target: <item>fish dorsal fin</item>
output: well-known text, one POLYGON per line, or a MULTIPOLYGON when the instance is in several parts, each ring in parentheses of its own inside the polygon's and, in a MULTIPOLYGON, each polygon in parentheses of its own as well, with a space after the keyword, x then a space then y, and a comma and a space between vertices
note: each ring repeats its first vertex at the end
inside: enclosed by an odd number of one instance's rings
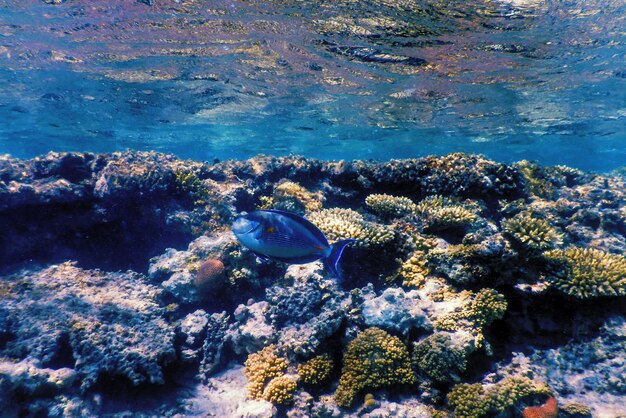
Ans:
POLYGON ((267 212, 279 214, 291 219, 297 222, 304 227, 314 236, 318 239, 326 246, 329 246, 328 241, 323 232, 318 229, 315 225, 303 217, 293 213, 285 211, 272 209, 265 210, 260 210, 260 212, 267 212))

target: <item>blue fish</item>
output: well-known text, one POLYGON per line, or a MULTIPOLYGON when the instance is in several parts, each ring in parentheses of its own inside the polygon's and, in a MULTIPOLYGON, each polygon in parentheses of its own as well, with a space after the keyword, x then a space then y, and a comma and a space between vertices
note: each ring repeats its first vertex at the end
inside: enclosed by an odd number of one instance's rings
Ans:
POLYGON ((249 213, 244 213, 237 217, 231 228, 240 243, 252 250, 258 257, 292 264, 304 264, 323 259, 325 266, 334 277, 341 278, 338 266, 339 260, 346 246, 356 240, 352 239, 341 240, 330 246, 324 234, 314 225, 309 221, 302 217, 293 213, 277 210, 259 210, 249 213))

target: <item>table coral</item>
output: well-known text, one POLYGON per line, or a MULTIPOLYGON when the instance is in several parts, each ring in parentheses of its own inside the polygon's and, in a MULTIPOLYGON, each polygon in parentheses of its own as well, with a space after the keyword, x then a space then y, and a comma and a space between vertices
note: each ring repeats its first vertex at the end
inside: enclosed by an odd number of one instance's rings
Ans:
POLYGON ((368 208, 374 212, 387 217, 400 217, 414 212, 416 208, 415 204, 411 199, 404 197, 388 195, 389 194, 372 194, 365 199, 365 203, 368 208))
POLYGON ((411 368, 408 350, 400 340, 377 328, 369 328, 358 335, 348 346, 344 356, 342 373, 337 390, 335 394, 335 399, 338 405, 348 407, 353 403, 357 394, 364 389, 372 389, 397 384, 409 384, 415 382, 415 377, 411 368))
POLYGON ((250 398, 259 400, 264 399, 263 393, 266 384, 273 379, 282 376, 287 369, 287 364, 286 360, 276 355, 276 346, 270 345, 256 353, 250 354, 245 362, 245 374, 248 380, 248 394, 250 398))
POLYGON ((612 254, 592 248, 584 248, 572 247, 564 250, 554 250, 544 253, 545 257, 552 262, 552 271, 549 279, 553 286, 562 292, 579 299, 585 299, 603 296, 626 296, 626 258, 621 255, 612 254))

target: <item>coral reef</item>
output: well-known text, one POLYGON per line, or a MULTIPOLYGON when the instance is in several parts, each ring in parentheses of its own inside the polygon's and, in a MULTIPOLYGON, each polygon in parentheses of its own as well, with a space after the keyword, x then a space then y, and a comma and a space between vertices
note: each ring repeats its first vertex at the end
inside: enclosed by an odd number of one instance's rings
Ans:
POLYGON ((351 238, 358 241, 353 245, 365 247, 371 247, 382 246, 391 242, 394 238, 394 233, 390 229, 380 225, 366 221, 361 214, 350 209, 334 208, 315 212, 310 215, 309 220, 319 228, 326 236, 330 242, 351 238))
MULTIPOLYGON (((245 374, 248 381, 248 393, 250 398, 255 399, 264 399, 264 389, 266 385, 270 380, 283 376, 287 368, 287 363, 285 359, 281 358, 276 355, 276 347, 273 345, 269 345, 257 353, 250 354, 245 362, 245 374)), ((282 392, 281 385, 282 379, 277 385, 277 392, 282 392)), ((287 383, 286 387, 290 387, 287 383)))
POLYGON ((540 406, 534 406, 526 407, 522 412, 522 418, 557 418, 559 409, 557 401, 554 397, 550 396, 544 404, 540 406))
POLYGON ((343 367, 339 385, 335 394, 335 400, 339 406, 350 406, 354 401, 357 394, 365 389, 372 389, 395 384, 409 384, 415 382, 415 377, 411 369, 408 350, 400 340, 377 328, 371 328, 359 334, 348 346, 343 361, 343 367))
POLYGON ((554 267, 549 279, 553 286, 563 292, 576 298, 583 299, 604 296, 626 296, 626 260, 624 256, 611 254, 591 248, 580 248, 575 247, 562 250, 553 250, 545 253, 545 257, 554 263, 554 267))
POLYGON ((447 333, 441 332, 437 332, 414 344, 411 360, 414 368, 420 373, 424 374, 436 382, 445 383, 460 382, 460 376, 465 370, 467 363, 467 354, 465 350, 454 347, 451 337, 447 333))
POLYGON ((529 213, 522 212, 513 217, 502 222, 502 231, 515 240, 515 241, 529 250, 540 251, 548 250, 553 248, 562 242, 562 235, 557 232, 550 224, 547 220, 538 218, 529 213))
POLYGON ((588 175, 566 167, 542 167, 529 162, 507 165, 464 154, 377 163, 368 161, 338 162, 291 157, 255 157, 245 161, 199 163, 153 153, 124 152, 105 155, 53 153, 27 161, 0 155, 0 315, 0 410, 12 416, 194 416, 381 417, 385 416, 464 417, 510 416, 539 410, 552 395, 562 416, 621 416, 626 399, 624 329, 626 226, 626 185, 623 175, 588 175), (228 228, 236 213, 260 206, 293 210, 310 218, 332 240, 355 238, 360 242, 344 254, 342 265, 346 280, 329 279, 320 261, 299 266, 261 260, 235 240, 228 228), (126 392, 138 397, 138 402, 128 402, 126 392))
POLYGON ((405 197, 393 196, 385 194, 371 194, 365 200, 366 206, 371 210, 381 215, 388 217, 400 217, 415 212, 416 206, 414 202, 410 199, 405 197))
POLYGON ((334 364, 331 357, 327 354, 323 354, 313 358, 304 363, 298 365, 298 375, 301 381, 307 384, 314 385, 319 385, 326 382, 330 375, 334 367, 334 364))

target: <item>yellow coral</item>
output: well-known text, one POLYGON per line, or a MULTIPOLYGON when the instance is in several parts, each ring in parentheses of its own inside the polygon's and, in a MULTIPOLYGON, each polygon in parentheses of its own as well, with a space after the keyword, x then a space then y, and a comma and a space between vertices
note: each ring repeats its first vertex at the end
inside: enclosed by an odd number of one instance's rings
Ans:
POLYGON ((512 218, 502 222, 502 230, 520 244, 525 247, 532 250, 547 250, 554 247, 562 242, 562 236, 547 220, 538 218, 527 212, 522 212, 512 218))
POLYGON ((288 376, 280 376, 272 379, 267 385, 263 392, 262 398, 274 404, 290 404, 293 400, 293 395, 297 387, 297 383, 294 377, 288 376))
POLYGON ((321 192, 311 192, 299 184, 291 181, 284 181, 276 185, 273 197, 275 201, 279 202, 291 198, 295 198, 299 203, 303 205, 306 211, 314 211, 321 210, 323 205, 324 197, 321 192))
POLYGON ((626 260, 624 256, 611 254, 597 249, 572 247, 564 250, 554 250, 544 253, 545 257, 552 262, 554 268, 550 278, 551 284, 562 292, 580 299, 603 296, 626 296, 626 260))
POLYGON ((301 380, 305 383, 313 385, 318 385, 324 382, 329 378, 333 368, 333 362, 331 358, 328 354, 323 354, 312 359, 298 366, 298 374, 301 380))
POLYGON ((263 398, 263 389, 266 383, 272 379, 283 375, 287 368, 287 363, 285 359, 281 358, 276 355, 276 348, 273 344, 256 353, 250 354, 244 364, 245 366, 244 372, 248 380, 248 394, 250 398, 259 400, 263 398))
POLYGON ((426 283, 426 278, 430 271, 426 266, 426 254, 422 251, 415 251, 409 259, 402 264, 399 271, 399 275, 403 280, 403 285, 413 287, 420 288, 426 283))
POLYGON ((473 223, 478 219, 476 212, 478 207, 476 203, 471 202, 464 204, 459 203, 458 200, 438 195, 426 197, 415 206, 416 213, 422 215, 429 228, 434 229, 442 229, 463 227, 473 223))
POLYGON ((365 204, 373 211, 384 216, 395 217, 400 217, 411 213, 415 211, 416 207, 415 203, 410 198, 389 195, 385 194, 373 194, 366 197, 365 204))
POLYGON ((392 230, 381 225, 365 221, 362 215, 350 209, 336 208, 313 212, 308 219, 321 230, 331 242, 349 238, 358 240, 354 245, 364 247, 377 246, 381 246, 386 244, 393 240, 395 236, 392 230))
POLYGON ((543 383, 536 382, 524 377, 509 377, 491 386, 487 389, 478 383, 474 384, 459 384, 453 387, 448 396, 448 401, 454 410, 454 414, 456 418, 480 418, 494 414, 502 414, 511 408, 524 397, 531 395, 545 395, 550 393, 549 387, 543 383))
POLYGON ((361 333, 350 343, 344 356, 344 365, 338 387, 334 397, 339 406, 350 406, 359 392, 368 388, 376 388, 396 384, 407 384, 414 383, 415 379, 410 363, 408 350, 399 339, 378 328, 369 328, 361 333))

